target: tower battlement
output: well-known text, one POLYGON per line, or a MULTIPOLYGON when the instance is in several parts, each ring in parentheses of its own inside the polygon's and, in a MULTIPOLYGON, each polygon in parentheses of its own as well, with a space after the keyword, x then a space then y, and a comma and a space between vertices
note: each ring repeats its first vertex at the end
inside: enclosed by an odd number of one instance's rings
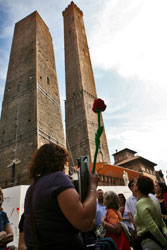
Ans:
POLYGON ((72 9, 76 9, 83 17, 83 13, 77 5, 72 1, 67 7, 66 9, 65 7, 65 9, 62 13, 63 16, 69 13, 67 12, 71 10, 70 9, 74 8, 72 9))

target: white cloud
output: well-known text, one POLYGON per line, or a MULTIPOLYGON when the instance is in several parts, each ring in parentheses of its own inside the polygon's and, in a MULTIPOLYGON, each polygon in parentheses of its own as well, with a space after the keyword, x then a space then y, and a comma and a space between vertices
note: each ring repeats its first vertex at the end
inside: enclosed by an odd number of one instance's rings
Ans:
MULTIPOLYGON (((166 92, 167 94, 167 76, 166 72, 167 58, 167 34, 166 29, 167 17, 166 13, 167 9, 167 2, 164 0, 135 0, 116 0, 110 1, 108 0, 104 2, 103 8, 96 13, 96 22, 89 33, 89 43, 93 67, 102 71, 111 73, 110 87, 107 88, 107 92, 103 91, 104 98, 107 104, 107 108, 106 113, 102 116, 105 118, 106 130, 110 152, 112 155, 116 148, 120 150, 126 147, 136 150, 142 156, 158 164, 159 168, 166 169, 166 164, 167 136, 166 130, 167 122, 167 115, 165 109, 167 105, 166 92), (114 71, 121 76, 118 87, 118 79, 112 77, 114 71)), ((102 82, 103 78, 100 74, 100 79, 102 82)))
POLYGON ((125 146, 138 152, 138 156, 139 155, 145 158, 158 164, 158 167, 165 170, 166 166, 165 161, 166 163, 167 141, 167 135, 166 130, 167 124, 167 120, 154 120, 154 122, 146 122, 141 120, 135 121, 132 120, 128 122, 123 122, 122 126, 113 126, 111 121, 111 127, 107 127, 107 135, 108 142, 110 146, 110 153, 114 153, 116 148, 121 151, 125 146), (113 146, 113 142, 116 142, 117 146, 114 144, 113 146))
POLYGON ((164 0, 158 1, 160 0, 135 0, 137 1, 128 0, 124 1, 120 0, 111 1, 107 0, 103 6, 102 10, 98 14, 97 21, 93 28, 93 30, 89 35, 89 42, 91 46, 91 52, 94 66, 108 70, 113 69, 123 76, 126 77, 136 77, 139 79, 152 83, 157 83, 164 86, 166 85, 167 77, 166 71, 167 59, 167 34, 166 29, 167 17, 166 13, 167 9, 167 2, 164 0))

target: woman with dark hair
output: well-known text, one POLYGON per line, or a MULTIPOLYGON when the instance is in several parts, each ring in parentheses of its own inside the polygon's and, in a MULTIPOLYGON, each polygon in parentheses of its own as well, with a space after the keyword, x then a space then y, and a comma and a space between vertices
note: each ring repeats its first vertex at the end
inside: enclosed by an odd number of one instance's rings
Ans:
POLYGON ((106 191, 104 195, 104 203, 106 207, 107 211, 105 217, 102 218, 102 223, 104 227, 105 227, 107 231, 105 237, 111 237, 114 241, 118 248, 118 250, 130 250, 130 247, 129 242, 122 227, 120 222, 122 221, 122 216, 119 210, 119 201, 118 197, 116 193, 112 191, 106 191))
POLYGON ((124 215, 125 205, 126 199, 123 193, 119 193, 118 195, 119 201, 119 206, 120 204, 119 211, 120 211, 122 216, 124 215))
POLYGON ((125 212, 125 207, 126 199, 123 193, 119 193, 118 195, 119 201, 119 206, 120 204, 119 211, 120 211, 122 216, 123 222, 127 227, 128 228, 130 227, 131 223, 129 216, 127 212, 125 212))
POLYGON ((160 205, 161 209, 161 213, 165 223, 167 226, 167 187, 165 183, 160 182, 156 182, 155 185, 155 195, 160 205))
POLYGON ((164 249, 165 246, 166 248, 167 242, 166 238, 167 236, 167 229, 165 224, 161 216, 161 213, 160 208, 157 202, 153 199, 149 197, 149 193, 151 193, 154 189, 154 184, 152 179, 148 177, 144 176, 139 176, 136 183, 135 187, 138 199, 136 206, 136 213, 134 219, 135 222, 137 226, 137 234, 141 242, 142 248, 144 250, 160 250, 164 249))
POLYGON ((59 249, 64 250, 71 249, 75 250, 84 249, 84 245, 80 235, 79 231, 88 231, 93 228, 96 211, 96 189, 98 181, 98 177, 96 174, 92 174, 89 181, 89 191, 85 200, 82 204, 80 198, 70 178, 64 173, 64 169, 68 164, 69 154, 66 149, 56 144, 51 143, 49 144, 45 144, 39 148, 33 157, 29 167, 30 176, 33 181, 26 193, 24 212, 25 217, 24 224, 24 229, 25 243, 28 250, 36 249, 41 250, 45 250, 47 249, 52 250, 59 249))

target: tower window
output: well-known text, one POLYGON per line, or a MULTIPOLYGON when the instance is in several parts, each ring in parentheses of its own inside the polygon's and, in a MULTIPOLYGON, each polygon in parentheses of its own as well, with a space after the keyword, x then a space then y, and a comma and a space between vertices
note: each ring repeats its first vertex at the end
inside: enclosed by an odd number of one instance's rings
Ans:
POLYGON ((50 80, 48 76, 47 77, 47 84, 50 84, 50 80))
POLYGON ((14 183, 15 181, 16 169, 16 165, 17 164, 13 163, 12 168, 11 178, 11 182, 14 183))

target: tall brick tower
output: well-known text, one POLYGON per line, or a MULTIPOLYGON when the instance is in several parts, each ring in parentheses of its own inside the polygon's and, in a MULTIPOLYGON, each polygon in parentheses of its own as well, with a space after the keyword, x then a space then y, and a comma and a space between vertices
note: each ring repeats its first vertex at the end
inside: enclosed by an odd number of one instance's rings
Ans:
MULTIPOLYGON (((72 158, 72 163, 76 165, 77 161, 80 156, 89 155, 91 163, 93 161, 95 149, 95 133, 97 129, 97 116, 92 110, 93 102, 97 97, 96 90, 92 68, 86 35, 84 25, 83 18, 83 14, 81 10, 72 2, 63 12, 64 22, 64 32, 65 54, 65 66, 66 88, 65 116, 66 122, 66 126, 67 146, 71 152, 72 158)), ((98 161, 110 163, 110 159, 105 132, 104 130, 101 139, 99 154, 98 152, 97 163, 98 161)))
POLYGON ((29 183, 27 171, 27 165, 34 150, 43 144, 51 141, 58 144, 65 145, 64 134, 61 111, 59 93, 52 40, 52 39, 48 28, 37 12, 36 11, 15 24, 15 28, 12 45, 5 89, 2 107, 0 126, 0 186, 7 187, 12 185, 25 184, 29 183))

